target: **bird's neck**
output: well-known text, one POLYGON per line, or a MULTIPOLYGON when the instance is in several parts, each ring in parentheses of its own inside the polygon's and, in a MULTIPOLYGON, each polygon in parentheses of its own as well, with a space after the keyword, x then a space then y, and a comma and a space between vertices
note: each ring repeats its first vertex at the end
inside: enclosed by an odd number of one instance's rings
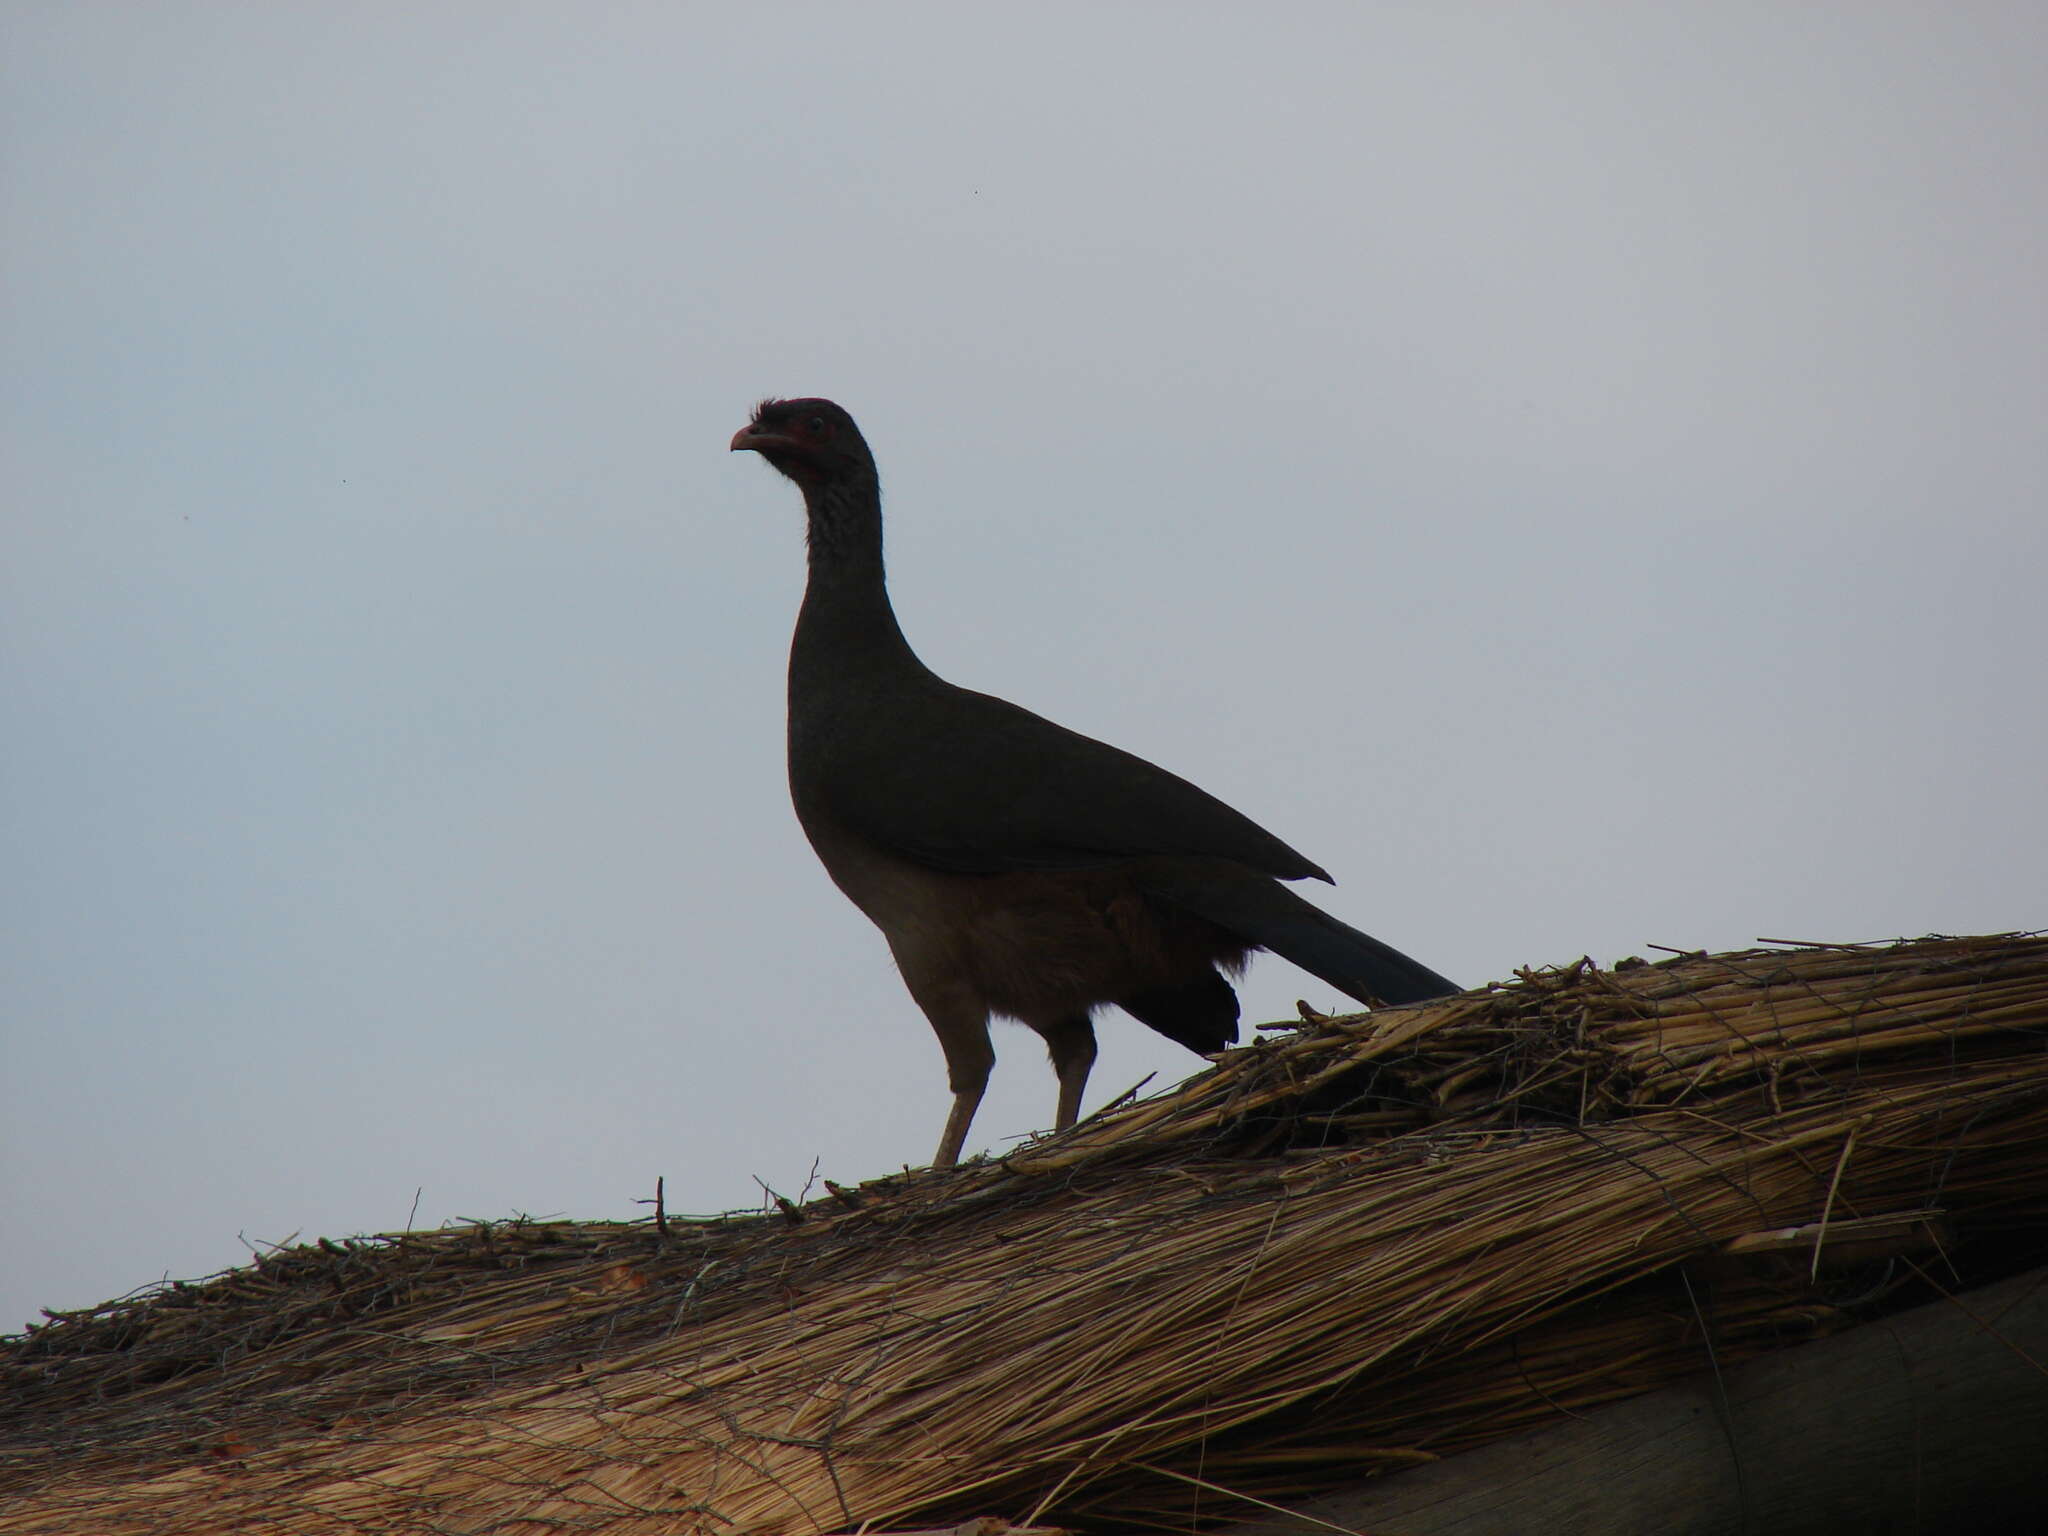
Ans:
POLYGON ((892 609, 885 582, 879 485, 872 476, 860 480, 805 487, 809 576, 792 652, 792 683, 815 665, 815 676, 844 676, 872 668, 921 667, 902 633, 892 609))

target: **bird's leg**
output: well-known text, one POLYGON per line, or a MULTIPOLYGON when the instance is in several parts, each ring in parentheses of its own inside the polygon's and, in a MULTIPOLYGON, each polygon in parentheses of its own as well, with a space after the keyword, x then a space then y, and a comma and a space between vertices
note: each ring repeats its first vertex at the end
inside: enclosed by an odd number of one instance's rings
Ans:
POLYGON ((1077 1123, 1083 1093, 1097 1054, 1096 1037, 1090 1016, 1082 1013, 1057 1020, 1049 1024, 1033 1026, 1046 1042, 1049 1056, 1059 1081, 1059 1092, 1055 1129, 1064 1130, 1077 1123))
POLYGON ((941 1141, 931 1164, 936 1171, 954 1168, 983 1094, 983 1087, 955 1089, 953 1105, 943 1131, 941 1141))
POLYGON ((988 1032, 986 1007, 956 998, 953 1006, 939 1005, 937 998, 927 1005, 926 995, 918 995, 945 1053, 953 1102, 932 1167, 942 1170, 955 1166, 980 1103, 995 1059, 988 1032))

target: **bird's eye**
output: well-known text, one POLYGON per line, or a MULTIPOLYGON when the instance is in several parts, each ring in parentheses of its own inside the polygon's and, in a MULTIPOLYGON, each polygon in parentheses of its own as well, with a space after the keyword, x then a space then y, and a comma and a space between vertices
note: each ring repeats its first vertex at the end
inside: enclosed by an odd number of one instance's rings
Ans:
POLYGON ((826 425, 824 418, 817 416, 813 416, 807 421, 807 426, 811 431, 820 433, 824 432, 826 425))

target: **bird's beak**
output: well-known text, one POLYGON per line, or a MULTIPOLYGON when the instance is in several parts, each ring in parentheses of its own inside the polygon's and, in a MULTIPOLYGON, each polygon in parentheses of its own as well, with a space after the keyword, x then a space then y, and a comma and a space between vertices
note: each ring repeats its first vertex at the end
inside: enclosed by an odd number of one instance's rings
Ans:
POLYGON ((730 445, 730 451, 750 450, 761 451, 778 448, 794 448, 794 443, 787 436, 763 430, 751 423, 739 430, 732 439, 730 445))

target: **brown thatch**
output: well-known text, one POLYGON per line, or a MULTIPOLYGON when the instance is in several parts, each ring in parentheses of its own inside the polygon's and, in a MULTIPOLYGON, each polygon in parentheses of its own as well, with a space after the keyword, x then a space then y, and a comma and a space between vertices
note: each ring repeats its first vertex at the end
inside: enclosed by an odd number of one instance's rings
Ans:
POLYGON ((1033 1525, 1176 1528, 1306 1496, 1335 1479, 1407 1466, 2042 1262, 2048 1233, 2048 940, 2011 937, 1753 951, 1599 970, 1584 962, 1422 1008, 1311 1022, 1220 1061, 1186 1086, 952 1176, 896 1177, 760 1217, 605 1226, 525 1221, 294 1248, 212 1281, 64 1317, 8 1346, 0 1437, 0 1532, 399 1531, 807 1532, 948 1521, 993 1512, 1033 1525))

